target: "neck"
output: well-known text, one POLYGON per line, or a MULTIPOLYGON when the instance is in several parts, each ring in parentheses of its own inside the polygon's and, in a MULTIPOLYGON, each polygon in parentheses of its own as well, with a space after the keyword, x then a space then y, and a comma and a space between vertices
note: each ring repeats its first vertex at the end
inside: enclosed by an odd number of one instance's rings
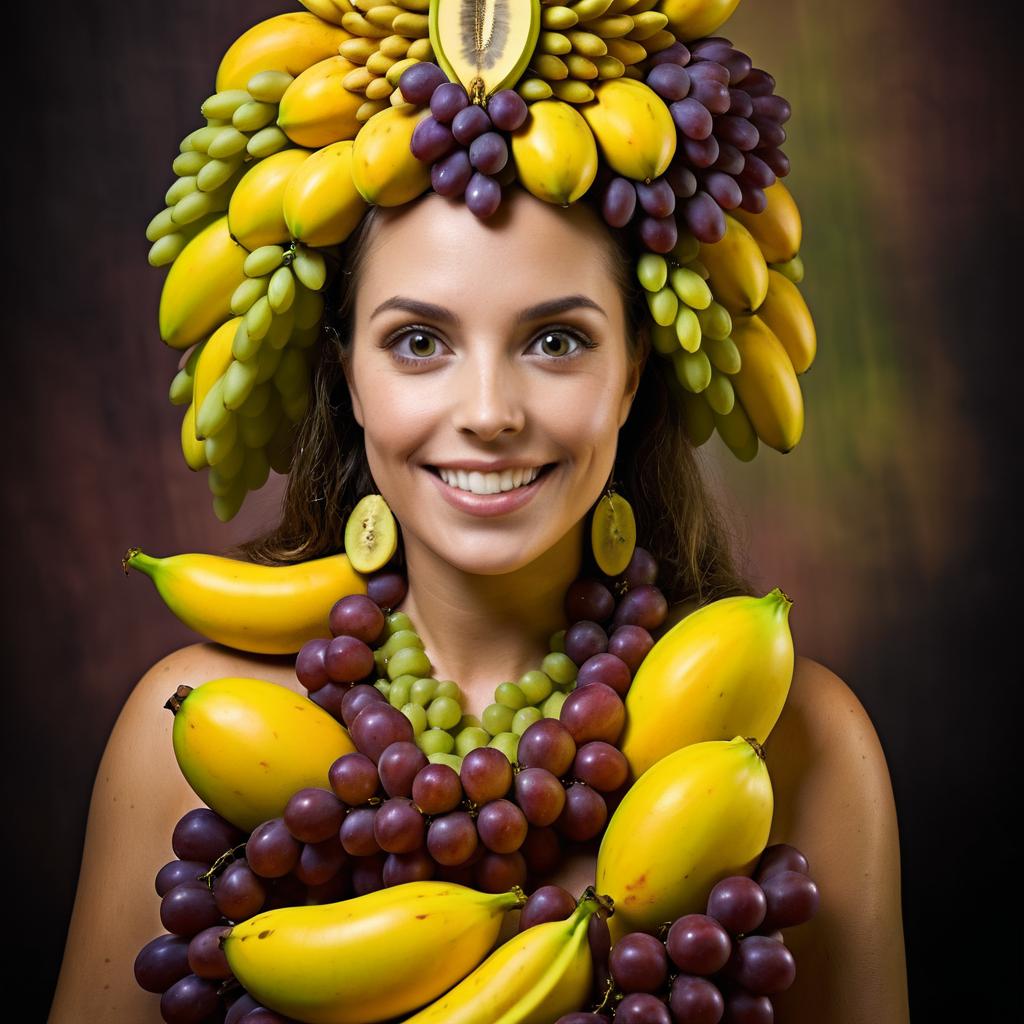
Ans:
POLYGON ((515 681, 528 670, 537 668, 549 649, 550 635, 568 625, 564 610, 564 595, 581 570, 584 523, 581 519, 555 546, 525 567, 502 575, 481 575, 464 572, 412 538, 406 541, 405 556, 409 592, 399 608, 407 613, 424 643, 436 679, 454 679, 463 693, 463 712, 478 716, 494 699, 494 689, 505 680, 515 681))

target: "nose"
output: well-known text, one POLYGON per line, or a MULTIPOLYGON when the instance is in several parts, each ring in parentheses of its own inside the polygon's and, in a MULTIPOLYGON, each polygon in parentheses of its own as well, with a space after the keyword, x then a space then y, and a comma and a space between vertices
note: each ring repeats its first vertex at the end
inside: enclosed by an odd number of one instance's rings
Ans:
POLYGON ((524 384, 503 354, 491 353, 467 359, 453 396, 453 424, 458 431, 475 433, 482 440, 489 441, 506 431, 516 433, 523 429, 526 419, 524 384))

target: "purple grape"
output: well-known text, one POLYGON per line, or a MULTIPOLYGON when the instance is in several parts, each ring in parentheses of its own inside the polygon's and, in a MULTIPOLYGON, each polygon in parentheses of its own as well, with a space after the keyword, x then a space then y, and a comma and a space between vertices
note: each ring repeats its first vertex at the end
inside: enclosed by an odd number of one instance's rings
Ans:
POLYGON ((193 973, 200 977, 223 980, 233 975, 220 944, 220 939, 230 931, 230 926, 222 925, 215 925, 200 932, 193 937, 188 947, 188 964, 193 973))
POLYGON ((598 624, 590 620, 580 620, 569 627, 566 631, 564 641, 565 654, 572 659, 575 664, 582 665, 588 658, 606 651, 608 644, 608 636, 605 630, 598 624))
POLYGON ((719 157, 712 166, 716 170, 734 177, 740 173, 745 165, 746 155, 737 148, 729 143, 719 142, 719 157))
MULTIPOLYGON (((569 732, 577 745, 593 740, 602 740, 614 745, 621 733, 625 723, 625 709, 622 699, 615 690, 601 682, 594 682, 570 693, 562 705, 559 720, 569 732)), ((542 723, 538 722, 531 729, 542 723)))
POLYGON ((658 996, 645 992, 636 992, 625 996, 617 1006, 615 1012, 615 1024, 674 1024, 668 1007, 658 996))
POLYGON ((675 63, 684 67, 690 62, 691 56, 690 52, 685 45, 677 40, 670 46, 651 55, 649 61, 653 67, 664 63, 675 63))
POLYGON ((617 656, 606 652, 593 656, 581 665, 578 672, 576 684, 576 692, 593 683, 604 683, 623 697, 628 692, 632 679, 628 666, 617 656))
POLYGON ((528 105, 514 89, 502 89, 495 93, 488 99, 487 112, 494 126, 503 132, 513 132, 519 129, 524 123, 528 114, 528 105))
POLYGON ((496 131, 486 131, 471 142, 469 149, 469 156, 470 162, 477 170, 489 175, 497 174, 506 164, 508 159, 508 147, 504 138, 496 131))
POLYGON ((309 699, 337 720, 342 721, 342 710, 345 697, 350 688, 350 684, 342 684, 334 682, 330 682, 309 694, 309 699))
POLYGON ((588 943, 594 964, 598 967, 607 967, 612 943, 606 916, 602 913, 593 914, 588 923, 588 943))
POLYGON ((774 95, 759 95, 753 97, 752 102, 754 113, 759 117, 782 124, 790 119, 792 112, 791 105, 784 98, 774 95))
POLYGON ((713 135, 702 141, 693 140, 685 136, 680 138, 681 147, 687 159, 692 166, 699 169, 705 169, 711 167, 720 156, 720 148, 717 140, 713 135))
POLYGON ((292 1018, 286 1017, 266 1007, 258 1006, 244 1015, 240 1020, 239 1024, 297 1024, 292 1018))
POLYGON ((367 596, 372 600, 385 612, 395 608, 406 597, 407 587, 407 580, 403 574, 395 572, 380 572, 370 577, 367 586, 367 596))
POLYGON ((763 851, 756 870, 754 874, 755 880, 762 884, 768 879, 775 875, 790 871, 795 871, 805 874, 809 874, 809 867, 805 856, 796 848, 789 844, 783 843, 777 843, 768 847, 763 851))
POLYGON ((297 679, 310 693, 314 692, 326 684, 329 680, 325 663, 325 654, 329 641, 325 638, 315 638, 306 642, 297 654, 295 669, 297 679))
POLYGON ((786 177, 790 171, 790 161, 784 152, 780 149, 775 149, 765 148, 757 151, 757 155, 766 163, 779 178, 786 177))
POLYGON ((562 860, 562 848, 558 834, 553 827, 535 827, 531 826, 523 845, 520 850, 531 872, 542 877, 552 872, 562 860))
POLYGON ((773 1024, 775 1017, 771 1000, 766 996, 753 994, 740 987, 733 987, 724 993, 724 1011, 721 1024, 773 1024))
POLYGON ((190 938, 205 928, 218 924, 222 920, 220 912, 216 905, 212 891, 204 883, 192 882, 185 882, 169 890, 161 900, 160 911, 161 924, 168 932, 190 938))
POLYGON ((426 828, 423 816, 417 807, 408 798, 392 797, 384 802, 377 810, 374 820, 374 838, 381 849, 389 853, 409 853, 421 846, 425 841, 426 828))
POLYGON ((167 989, 160 998, 160 1013, 166 1024, 205 1024, 206 1020, 221 1006, 218 994, 219 981, 200 978, 193 974, 189 974, 167 989))
MULTIPOLYGON (((482 747, 471 751, 464 756, 460 771, 460 781, 467 797, 473 802, 481 805, 505 797, 512 784, 513 776, 511 764, 501 751, 492 747, 482 747)), ((542 723, 537 722, 531 728, 542 723)))
POLYGON ((467 92, 461 84, 455 82, 447 81, 437 86, 434 90, 430 98, 429 104, 432 116, 443 124, 450 124, 457 113, 469 106, 470 102, 467 92))
POLYGON ((288 801, 284 810, 283 819, 289 831, 298 840, 305 843, 318 843, 336 834, 345 816, 345 808, 332 791, 314 787, 307 787, 296 791, 288 801))
POLYGON ((341 702, 341 708, 342 720, 346 726, 350 727, 356 716, 368 703, 379 702, 386 702, 384 695, 375 687, 369 684, 361 683, 346 689, 341 702))
POLYGON ((376 765, 370 758, 358 752, 351 752, 338 758, 332 765, 328 773, 329 781, 336 795, 349 806, 356 807, 367 802, 378 791, 379 781, 376 765))
POLYGON ((325 666, 330 680, 337 683, 347 683, 359 681, 370 675, 375 669, 373 650, 363 641, 352 636, 340 635, 332 639, 329 643, 324 656, 325 666))
POLYGON ((314 904, 336 903, 351 896, 349 871, 343 870, 338 872, 322 884, 307 884, 307 905, 314 904))
POLYGON ((507 891, 515 885, 523 886, 526 882, 527 872, 525 860, 519 851, 503 854, 488 851, 484 853, 474 867, 473 876, 477 888, 484 892, 494 893, 507 891))
POLYGON ((514 803, 505 799, 498 799, 488 803, 479 810, 476 823, 481 842, 489 849, 497 853, 511 853, 519 849, 526 838, 528 823, 523 811, 514 803))
POLYGON ((485 219, 493 214, 500 204, 501 196, 501 187, 496 180, 476 170, 470 179, 465 191, 465 201, 468 208, 479 218, 485 219))
POLYGON ((448 81, 446 74, 438 65, 427 61, 419 61, 406 69, 401 75, 398 82, 398 86, 403 98, 409 102, 418 106, 424 106, 428 104, 435 89, 440 85, 448 81))
POLYGON ((643 210, 650 216, 656 218, 669 217, 675 209, 675 196, 667 180, 662 176, 652 181, 649 185, 638 181, 635 188, 638 199, 643 210))
POLYGON ((567 788, 565 806, 555 825, 559 832, 574 842, 584 842, 597 836, 603 829, 608 819, 608 807, 603 797, 593 789, 583 783, 575 783, 567 788))
POLYGON ((748 119, 752 116, 754 107, 750 95, 741 89, 737 88, 730 88, 729 92, 730 96, 730 103, 729 114, 748 119))
POLYGON ((156 875, 155 884, 157 894, 162 896, 171 888, 186 881, 199 881, 199 876, 208 871, 211 865, 205 862, 193 860, 173 860, 164 865, 156 875))
POLYGON ((764 930, 786 928, 801 924, 811 919, 819 908, 819 893, 816 885, 807 875, 797 871, 784 871, 761 881, 761 885, 767 901, 767 911, 765 919, 761 926, 764 930))
POLYGON ((674 248, 678 240, 678 229, 676 219, 672 216, 657 218, 645 216, 640 219, 639 229, 641 238, 646 248, 657 253, 668 253, 674 248))
POLYGON ((750 120, 759 133, 760 144, 759 148, 778 148, 786 141, 787 133, 778 123, 754 116, 750 120))
POLYGON ((661 62, 652 67, 646 78, 646 84, 666 102, 679 101, 686 97, 690 89, 690 78, 685 68, 673 62, 661 62))
POLYGON ((416 774, 412 787, 411 794, 414 802, 424 814, 432 815, 443 814, 458 807, 463 797, 462 785, 457 772, 447 764, 428 764, 416 774))
POLYGON ((741 208, 749 212, 757 214, 762 213, 765 209, 767 205, 767 199, 763 190, 755 187, 745 185, 741 187, 743 198, 741 202, 741 208))
POLYGON ((259 1005, 253 997, 243 991, 243 994, 238 997, 231 1005, 225 1017, 225 1024, 238 1024, 243 1017, 252 1010, 259 1008, 259 1005))
POLYGON ((377 765, 377 769, 381 783, 389 796, 410 797, 412 793, 413 782, 419 772, 429 764, 427 757, 414 742, 401 741, 392 744, 383 751, 377 765))
POLYGON ((565 920, 575 911, 576 901, 572 894, 560 886, 551 884, 537 888, 529 897, 521 911, 517 930, 521 932, 528 928, 543 923, 565 920))
POLYGON ((414 156, 419 160, 426 163, 432 163, 452 151, 456 145, 456 141, 449 126, 429 116, 422 119, 414 128, 410 144, 410 148, 414 156))
POLYGON ((680 161, 674 161, 665 173, 665 177, 677 198, 684 199, 689 198, 694 195, 697 189, 697 180, 693 172, 680 161))
POLYGON ((376 763, 383 751, 393 742, 402 741, 413 742, 415 737, 412 725, 408 718, 389 704, 382 702, 370 702, 353 719, 350 729, 351 737, 359 752, 363 753, 376 763))
POLYGON ((720 922, 704 914, 690 914, 679 918, 671 925, 666 939, 667 953, 672 961, 681 971, 692 975, 709 976, 721 970, 729 960, 732 950, 732 943, 728 933, 720 922))
POLYGON ((469 146, 476 138, 492 129, 492 122, 483 107, 478 104, 469 104, 457 113, 451 123, 451 131, 456 140, 464 146, 469 146))
POLYGON ((776 180, 774 172, 761 158, 752 153, 746 153, 744 168, 739 177, 743 184, 763 189, 770 187, 776 180))
POLYGON ((650 633, 642 627, 634 625, 624 625, 616 628, 609 639, 608 653, 613 654, 622 660, 630 670, 631 674, 635 675, 647 654, 653 646, 654 642, 650 633))
POLYGON ((702 187, 718 204, 724 210, 729 211, 738 207, 742 199, 742 193, 740 187, 732 176, 721 171, 709 171, 702 176, 702 187))
POLYGON ((329 615, 329 625, 333 636, 346 635, 359 639, 368 645, 375 645, 381 640, 385 625, 385 618, 377 603, 366 595, 355 594, 345 596, 336 602, 329 615))
POLYGON ((431 857, 439 864, 447 866, 458 866, 466 863, 478 847, 478 833, 472 817, 466 811, 455 811, 433 819, 427 831, 426 845, 431 857))
POLYGON ((570 586, 566 594, 564 605, 567 618, 571 623, 586 619, 600 623, 607 621, 613 613, 615 606, 615 600, 610 590, 597 580, 586 578, 575 580, 570 586))
POLYGON ((699 241, 710 244, 720 241, 724 237, 726 224, 722 210, 710 195, 703 191, 699 191, 683 205, 683 216, 689 230, 699 241))
POLYGON ((698 99, 691 97, 671 103, 669 109, 677 129, 689 138, 698 141, 704 140, 711 136, 714 127, 712 115, 698 99))
POLYGON ((543 768, 529 767, 521 770, 515 775, 514 782, 516 801, 530 825, 543 827, 553 824, 562 812, 565 802, 565 790, 558 777, 543 768))
POLYGON ((568 728, 559 721, 552 718, 544 718, 530 725, 521 736, 517 750, 517 760, 521 766, 542 768, 559 778, 567 773, 576 755, 577 746, 568 728))
POLYGON ((374 821, 377 812, 377 808, 356 808, 349 811, 339 831, 340 842, 345 852, 356 858, 366 858, 379 852, 380 848, 375 836, 374 821))
POLYGON ((601 793, 611 793, 627 782, 629 774, 629 765, 624 755, 615 747, 602 741, 591 741, 580 747, 575 758, 572 771, 574 776, 601 793))
POLYGON ((629 223, 635 211, 637 199, 635 187, 632 182, 621 177, 613 177, 609 182, 603 193, 602 204, 602 215, 605 221, 612 227, 622 227, 629 223))
POLYGON ((725 1004, 722 994, 716 986, 706 979, 680 973, 673 981, 670 992, 669 1004, 673 1017, 678 1024, 719 1024, 723 1016, 725 1004))
POLYGON ((217 878, 214 885, 214 894, 216 905, 224 917, 232 921, 241 921, 253 916, 261 910, 266 899, 266 887, 244 859, 231 863, 217 878))
POLYGON ((291 834, 282 818, 275 818, 261 824, 254 829, 246 844, 245 853, 246 860, 253 872, 262 878, 279 878, 288 874, 297 863, 301 847, 291 834))
POLYGON ((744 118, 731 115, 725 115, 715 119, 715 134, 718 139, 736 146, 740 151, 749 152, 756 148, 759 142, 759 135, 752 123, 744 118))
POLYGON ((473 173, 473 169, 467 152, 463 149, 458 149, 439 162, 433 165, 431 169, 431 183, 434 191, 443 196, 451 198, 462 196, 473 173))
POLYGON ((659 588, 648 583, 633 588, 621 599, 613 618, 613 628, 629 624, 641 626, 651 632, 657 630, 665 621, 668 611, 667 601, 659 588))
POLYGON ((795 961, 792 954, 782 942, 760 935, 751 935, 740 940, 734 954, 735 962, 732 966, 730 975, 747 990, 757 995, 770 995, 787 990, 795 979, 796 970, 795 961))
POLYGON ((698 61, 690 64, 686 67, 692 83, 713 81, 725 86, 729 85, 729 74, 726 68, 717 62, 709 61, 698 61))
POLYGON ((727 84, 708 78, 706 79, 694 79, 691 89, 690 98, 704 106, 712 115, 725 115, 730 108, 731 101, 727 84))
POLYGON ((760 69, 752 69, 750 73, 744 78, 743 89, 750 97, 769 95, 774 91, 776 84, 774 77, 760 69))
POLYGON ((148 992, 161 993, 190 973, 188 956, 189 940, 181 936, 170 934, 164 934, 148 942, 137 955, 134 964, 134 972, 137 983, 148 992))
POLYGON ((613 979, 620 990, 625 993, 638 992, 656 992, 666 982, 668 974, 668 960, 664 944, 654 936, 643 932, 632 932, 620 938, 612 948, 609 959, 609 968, 613 979))
POLYGON ((353 867, 352 876, 352 888, 355 895, 360 896, 384 888, 383 875, 383 867, 386 861, 384 855, 380 853, 360 858, 353 867))
POLYGON ((654 585, 657 581, 658 571, 658 563, 654 556, 646 549, 640 546, 635 546, 629 563, 623 573, 622 578, 630 588, 646 584, 654 585))
POLYGON ((246 839, 245 835, 236 827, 209 808, 201 807, 189 811, 178 821, 173 830, 171 844, 175 855, 182 860, 193 860, 211 863, 246 839))
POLYGON ((740 935, 752 932, 760 926, 764 920, 767 908, 765 895, 759 884, 753 880, 744 876, 736 875, 723 879, 714 886, 709 894, 707 906, 707 915, 717 920, 731 935, 740 935))
POLYGON ((382 880, 385 887, 403 884, 410 882, 430 880, 435 876, 436 864, 425 849, 421 848, 408 853, 390 853, 384 862, 382 873, 382 880))

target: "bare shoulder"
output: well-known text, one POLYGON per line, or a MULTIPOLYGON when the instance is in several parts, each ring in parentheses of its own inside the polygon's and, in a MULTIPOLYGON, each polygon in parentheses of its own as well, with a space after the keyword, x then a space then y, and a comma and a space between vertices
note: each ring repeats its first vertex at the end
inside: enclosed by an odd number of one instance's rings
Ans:
POLYGON ((163 657, 148 670, 136 686, 132 698, 141 691, 147 698, 154 691, 170 683, 169 697, 176 685, 183 684, 195 687, 213 679, 234 676, 257 678, 287 686, 305 693, 294 674, 294 656, 269 656, 237 651, 213 642, 201 642, 180 648, 163 657))
POLYGON ((788 842, 804 852, 822 899, 816 919, 785 933, 798 965, 798 980, 791 990, 774 998, 780 1019, 797 1024, 819 1019, 821 1005, 831 1006, 830 1021, 841 1024, 870 1020, 884 1024, 902 1024, 908 1019, 898 824, 887 762, 877 732, 859 699, 843 679, 817 661, 797 656, 789 698, 764 748, 776 800, 769 843, 788 842))

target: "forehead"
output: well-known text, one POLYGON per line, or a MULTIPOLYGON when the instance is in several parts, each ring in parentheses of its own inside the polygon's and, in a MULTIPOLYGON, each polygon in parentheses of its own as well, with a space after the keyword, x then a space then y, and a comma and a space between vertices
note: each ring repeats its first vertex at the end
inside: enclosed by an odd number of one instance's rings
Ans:
POLYGON ((366 316, 377 304, 397 292, 456 308, 492 311, 517 309, 541 300, 576 292, 596 300, 612 317, 619 288, 612 272, 609 242, 595 212, 577 203, 567 209, 543 202, 518 187, 506 190, 498 211, 486 221, 479 220, 462 202, 431 193, 402 207, 378 210, 370 230, 356 297, 357 315, 366 316))

